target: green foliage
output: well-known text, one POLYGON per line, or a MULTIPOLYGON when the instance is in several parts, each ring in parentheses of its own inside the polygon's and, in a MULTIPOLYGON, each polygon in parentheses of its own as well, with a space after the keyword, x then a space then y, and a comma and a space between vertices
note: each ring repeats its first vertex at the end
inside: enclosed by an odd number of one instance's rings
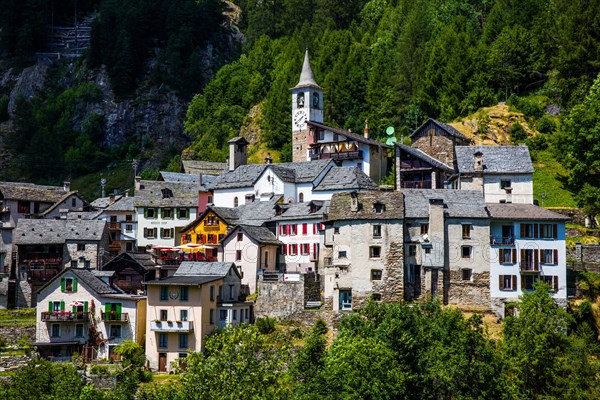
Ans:
POLYGON ((258 330, 261 334, 268 334, 274 332, 276 328, 276 321, 274 318, 266 317, 256 318, 256 326, 258 330))
POLYGON ((557 130, 557 125, 553 119, 549 116, 547 115, 543 115, 542 117, 538 119, 535 126, 536 126, 536 130, 541 133, 548 134, 552 133, 557 130))
POLYGON ((583 295, 588 298, 594 301, 600 294, 600 274, 586 271, 584 271, 579 273, 579 288, 583 295))
POLYGON ((597 216, 600 212, 600 188, 591 185, 586 182, 576 196, 576 200, 578 205, 587 215, 592 216, 597 216))
POLYGON ((509 131, 510 136, 513 143, 519 143, 527 139, 527 135, 521 124, 517 122, 515 122, 510 126, 509 131))

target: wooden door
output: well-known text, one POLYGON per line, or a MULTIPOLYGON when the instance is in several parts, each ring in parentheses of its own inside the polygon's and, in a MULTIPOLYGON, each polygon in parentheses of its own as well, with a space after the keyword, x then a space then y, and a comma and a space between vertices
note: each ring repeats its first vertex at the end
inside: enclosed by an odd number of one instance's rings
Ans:
POLYGON ((166 353, 159 353, 159 366, 158 371, 161 372, 166 372, 167 361, 167 357, 166 353))

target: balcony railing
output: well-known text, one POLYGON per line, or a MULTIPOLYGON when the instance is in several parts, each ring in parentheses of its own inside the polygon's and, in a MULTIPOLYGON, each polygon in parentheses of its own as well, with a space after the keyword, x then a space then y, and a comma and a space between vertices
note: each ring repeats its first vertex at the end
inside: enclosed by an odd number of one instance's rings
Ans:
POLYGON ((50 280, 59 273, 58 269, 36 269, 34 270, 29 270, 27 273, 27 280, 30 282, 46 282, 50 280))
POLYGON ((344 152, 318 153, 313 153, 310 155, 311 161, 314 160, 327 159, 342 160, 363 159, 362 151, 346 151, 344 152))
POLYGON ((333 265, 332 258, 333 257, 324 257, 324 266, 327 267, 331 267, 333 265))
POLYGON ((514 245, 515 237, 513 236, 501 237, 503 236, 497 236, 491 235, 490 238, 490 244, 493 245, 514 245))
POLYGON ((56 312, 42 312, 41 317, 42 322, 83 322, 88 321, 89 313, 85 312, 76 312, 76 313, 65 311, 60 311, 56 312))
POLYGON ((402 181, 401 186, 402 188, 427 189, 431 189, 432 187, 432 182, 430 181, 402 181))
POLYGON ((128 313, 121 313, 111 312, 105 313, 104 311, 101 315, 102 321, 111 322, 128 322, 129 320, 128 313))
POLYGON ((122 242, 120 241, 114 240, 113 242, 109 244, 109 250, 120 250, 122 246, 122 242))
POLYGON ((157 321, 150 321, 150 329, 151 331, 163 333, 174 332, 184 333, 193 331, 193 325, 192 321, 157 321))
POLYGON ((120 231, 121 229, 122 223, 120 222, 109 222, 107 225, 109 230, 116 230, 120 231))
POLYGON ((520 264, 520 268, 521 272, 539 272, 539 266, 538 264, 533 262, 529 262, 525 261, 524 263, 523 260, 520 264))

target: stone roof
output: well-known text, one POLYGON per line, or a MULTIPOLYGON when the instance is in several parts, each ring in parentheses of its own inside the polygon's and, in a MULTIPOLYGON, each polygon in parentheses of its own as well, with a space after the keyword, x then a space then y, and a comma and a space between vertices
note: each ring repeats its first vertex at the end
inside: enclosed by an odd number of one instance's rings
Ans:
POLYGON ((492 219, 515 220, 541 220, 564 221, 570 220, 570 218, 561 214, 531 204, 509 203, 487 203, 486 206, 488 214, 492 219))
POLYGON ((14 200, 25 200, 50 203, 54 203, 60 201, 68 192, 63 187, 38 185, 29 183, 7 182, 0 182, 0 193, 2 198, 14 200))
POLYGON ((171 284, 188 285, 198 285, 222 279, 228 275, 230 270, 233 270, 239 278, 239 273, 234 263, 229 262, 182 262, 173 276, 158 280, 144 282, 147 284, 154 285, 167 285, 171 284))
POLYGON ((306 50, 302 70, 298 84, 292 89, 307 87, 320 88, 320 87, 316 82, 310 64, 308 48, 306 50))
POLYGON ((312 191, 342 190, 375 190, 379 187, 364 172, 356 167, 332 167, 326 175, 312 191))
POLYGON ((142 253, 127 252, 119 254, 109 261, 102 266, 102 269, 112 270, 116 270, 116 266, 120 264, 127 264, 132 263, 145 271, 154 270, 157 264, 154 261, 154 259, 150 253, 142 253))
POLYGON ((531 174, 534 172, 528 147, 523 145, 517 146, 455 146, 456 162, 458 172, 462 174, 475 173, 475 153, 480 152, 482 155, 484 173, 491 174, 516 174, 514 173, 531 174))
POLYGON ((453 172, 454 168, 446 164, 441 161, 434 158, 417 148, 415 148, 399 143, 394 144, 400 149, 405 152, 432 165, 434 167, 445 170, 449 172, 453 172))
POLYGON ((227 169, 227 163, 223 162, 215 162, 200 160, 182 160, 181 163, 182 163, 183 171, 187 174, 193 174, 198 175, 202 173, 203 177, 207 175, 215 176, 220 175, 223 171, 227 169))
POLYGON ((275 205, 275 208, 279 207, 281 211, 281 215, 276 215, 271 219, 276 221, 283 220, 315 219, 321 219, 328 211, 330 201, 322 201, 314 200, 309 202, 281 204, 275 205), (315 209, 315 211, 311 213, 311 209, 315 209))
POLYGON ((329 207, 328 221, 345 220, 400 220, 404 219, 404 202, 403 193, 396 191, 391 191, 387 192, 379 191, 369 191, 365 192, 345 192, 333 194, 329 207), (353 210, 353 197, 356 196, 357 205, 356 210, 353 210), (377 212, 378 208, 382 211, 377 212))
POLYGON ((297 162, 293 162, 277 164, 270 164, 267 168, 270 169, 285 182, 296 183, 306 183, 313 182, 330 164, 334 164, 334 160, 313 160, 315 161, 297 162))
POLYGON ((66 213, 65 218, 65 219, 70 220, 91 220, 96 219, 102 214, 103 210, 99 210, 95 211, 70 211, 66 213))
POLYGON ((246 165, 241 165, 233 171, 226 171, 217 177, 209 187, 211 189, 223 189, 236 188, 249 187, 253 186, 256 181, 266 168, 267 164, 244 164, 246 165))
MULTIPOLYGON (((110 196, 108 197, 101 197, 94 200, 90 205, 95 208, 102 209, 106 208, 107 207, 111 204, 111 198, 110 196)), ((117 201, 122 197, 124 196, 120 195, 115 195, 113 201, 117 201)))
POLYGON ((413 132, 410 136, 411 138, 417 134, 421 130, 430 122, 434 123, 436 125, 445 131, 451 136, 452 136, 468 141, 468 139, 460 132, 450 125, 443 123, 432 118, 428 118, 424 123, 413 132))
POLYGON ((125 294, 120 288, 105 283, 100 277, 95 274, 99 271, 93 271, 89 269, 71 268, 67 267, 37 291, 38 293, 42 292, 49 285, 56 280, 61 279, 62 276, 68 272, 72 272, 77 277, 79 281, 85 283, 88 288, 96 293, 101 295, 114 294, 125 294))
POLYGON ((359 134, 355 133, 339 128, 330 127, 323 124, 312 121, 307 121, 307 124, 318 128, 332 132, 345 137, 349 139, 354 140, 366 144, 376 146, 380 146, 383 148, 391 148, 391 146, 386 145, 386 144, 369 138, 365 138, 364 135, 359 134))
POLYGON ((170 182, 160 181, 140 181, 140 190, 136 190, 135 197, 135 207, 197 207, 198 203, 198 197, 199 187, 197 183, 170 182), (163 198, 163 189, 169 189, 172 193, 173 197, 169 197, 163 198))
POLYGON ((485 203, 483 193, 479 191, 469 190, 445 189, 403 189, 404 198, 405 214, 406 218, 429 218, 429 207, 431 199, 440 199, 444 201, 446 217, 453 218, 489 218, 485 208, 485 203))
POLYGON ((101 240, 106 228, 106 222, 101 220, 88 220, 24 219, 19 219, 13 235, 13 240, 16 245, 35 244, 62 244, 68 241, 74 240, 79 241, 97 241, 101 240))
POLYGON ((136 197, 131 196, 127 197, 122 197, 106 207, 104 211, 113 211, 118 212, 116 211, 124 212, 129 211, 133 212, 135 209, 136 197))
POLYGON ((158 181, 173 182, 196 183, 200 182, 200 174, 191 174, 174 172, 164 171, 160 171, 157 179, 158 181))
POLYGON ((228 235, 222 240, 223 244, 227 239, 228 237, 232 235, 236 232, 238 228, 245 232, 247 236, 255 241, 260 244, 282 245, 283 243, 277 239, 275 235, 267 228, 263 226, 238 225, 228 233, 228 235))

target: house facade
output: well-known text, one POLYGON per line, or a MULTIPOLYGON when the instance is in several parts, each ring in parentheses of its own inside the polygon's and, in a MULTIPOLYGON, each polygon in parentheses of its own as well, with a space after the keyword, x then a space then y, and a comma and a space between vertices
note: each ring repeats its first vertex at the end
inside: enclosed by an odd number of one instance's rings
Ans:
POLYGON ((517 301, 519 296, 525 291, 533 290, 533 286, 538 280, 548 284, 557 304, 566 305, 567 291, 565 223, 569 219, 560 214, 529 204, 497 204, 487 203, 487 209, 491 219, 490 240, 490 285, 491 307, 500 318, 513 312, 507 304, 517 301))
POLYGON ((416 148, 397 143, 395 145, 396 179, 395 185, 397 190, 414 188, 419 189, 430 189, 451 188, 451 178, 454 173, 454 169, 452 165, 448 165, 444 163, 416 148))
POLYGON ((114 353, 114 348, 125 340, 132 340, 142 345, 146 326, 146 301, 144 296, 125 295, 118 287, 111 284, 109 275, 86 269, 66 268, 39 290, 36 314, 36 345, 42 357, 68 358, 76 352, 91 358, 110 358, 114 353), (90 343, 90 332, 96 332, 99 338, 97 343, 90 343))
POLYGON ((106 221, 109 231, 110 238, 109 251, 112 256, 116 256, 121 253, 137 251, 137 215, 135 209, 135 203, 136 199, 127 195, 123 196, 111 195, 107 198, 97 199, 92 205, 96 204, 100 211, 95 219, 106 221))
POLYGON ((470 140, 450 125, 441 122, 431 118, 429 118, 411 134, 412 145, 411 146, 438 160, 442 163, 449 166, 453 166, 455 159, 455 146, 466 146, 470 144, 470 140))
POLYGON ((151 369, 162 372, 172 371, 172 363, 184 359, 189 351, 202 351, 204 344, 204 337, 218 327, 252 321, 252 308, 250 304, 240 300, 241 279, 234 263, 184 262, 173 276, 147 282, 147 296, 148 300, 145 342, 146 355, 151 369))

